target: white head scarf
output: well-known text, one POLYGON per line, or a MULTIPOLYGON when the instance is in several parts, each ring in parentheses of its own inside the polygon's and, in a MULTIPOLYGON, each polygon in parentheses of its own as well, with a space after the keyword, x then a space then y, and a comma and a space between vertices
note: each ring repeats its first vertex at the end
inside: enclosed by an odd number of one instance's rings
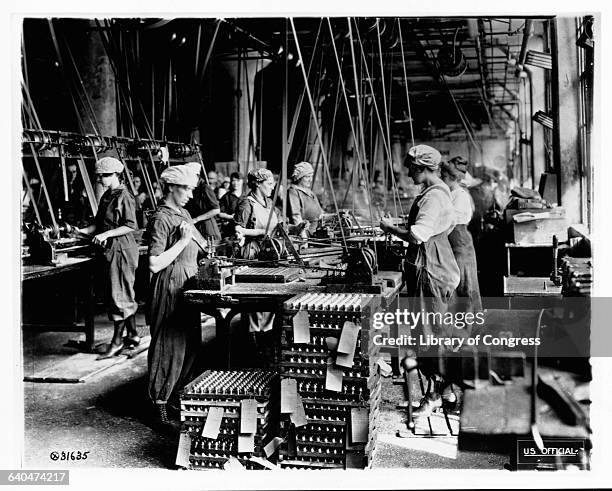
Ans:
POLYGON ((430 146, 421 144, 410 148, 408 153, 413 159, 413 163, 418 166, 427 168, 433 171, 437 170, 439 167, 441 159, 441 155, 438 150, 430 146))
POLYGON ((124 165, 117 159, 113 157, 103 157, 97 161, 95 165, 95 173, 100 174, 121 173, 124 169, 124 165))
POLYGON ((171 166, 163 171, 160 177, 161 180, 168 184, 184 185, 193 187, 197 186, 201 167, 199 163, 192 162, 186 164, 171 166))
POLYGON ((299 181, 302 177, 314 174, 314 170, 311 164, 307 162, 301 162, 296 164, 293 171, 291 178, 294 183, 299 181))

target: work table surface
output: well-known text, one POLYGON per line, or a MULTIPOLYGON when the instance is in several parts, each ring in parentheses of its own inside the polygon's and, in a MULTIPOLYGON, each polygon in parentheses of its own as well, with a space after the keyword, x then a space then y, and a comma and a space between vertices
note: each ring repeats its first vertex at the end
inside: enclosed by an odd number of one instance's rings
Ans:
MULTIPOLYGON (((307 279, 302 281, 299 280, 287 283, 240 283, 225 287, 222 291, 218 290, 199 290, 195 289, 184 291, 183 296, 191 304, 208 303, 230 297, 238 300, 243 299, 262 298, 262 299, 287 298, 303 293, 310 292, 324 293, 328 287, 320 284, 320 279, 307 279)), ((400 289, 399 285, 395 287, 387 287, 383 289, 382 298, 385 303, 392 300, 400 289)), ((387 273, 381 272, 382 278, 387 273)))
POLYGON ((61 264, 57 265, 24 264, 21 268, 23 281, 50 276, 57 274, 67 272, 72 270, 76 270, 92 261, 93 257, 71 257, 61 264))

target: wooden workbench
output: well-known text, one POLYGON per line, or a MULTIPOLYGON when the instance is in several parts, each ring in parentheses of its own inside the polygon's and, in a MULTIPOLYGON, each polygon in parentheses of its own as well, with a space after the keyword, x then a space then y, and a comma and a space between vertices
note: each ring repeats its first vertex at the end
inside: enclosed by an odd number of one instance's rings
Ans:
MULTIPOLYGON (((22 265, 22 318, 27 318, 27 314, 34 313, 41 307, 33 297, 37 295, 36 290, 29 291, 32 283, 46 280, 56 278, 61 280, 67 291, 70 287, 74 287, 75 311, 76 303, 81 299, 83 306, 83 323, 79 323, 75 317, 74 322, 49 322, 44 319, 34 323, 23 323, 24 327, 33 327, 44 330, 66 332, 85 332, 85 342, 83 346, 86 351, 92 351, 95 345, 94 304, 95 300, 94 287, 94 259, 90 257, 70 257, 62 265, 42 265, 30 264, 22 265)), ((57 291, 48 291, 50 297, 57 291)))
POLYGON ((509 297, 518 296, 550 297, 561 296, 561 285, 558 286, 548 278, 544 277, 525 277, 511 276, 509 277, 504 277, 504 295, 509 297))

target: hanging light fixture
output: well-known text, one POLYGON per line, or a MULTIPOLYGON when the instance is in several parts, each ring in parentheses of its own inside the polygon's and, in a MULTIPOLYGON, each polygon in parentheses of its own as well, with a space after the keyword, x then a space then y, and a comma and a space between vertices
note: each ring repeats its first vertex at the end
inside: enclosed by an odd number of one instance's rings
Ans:
POLYGON ((460 43, 456 43, 458 33, 461 28, 456 28, 452 43, 449 47, 443 37, 443 45, 439 50, 436 57, 440 67, 442 74, 452 77, 457 77, 463 75, 467 69, 467 61, 460 47, 460 43))

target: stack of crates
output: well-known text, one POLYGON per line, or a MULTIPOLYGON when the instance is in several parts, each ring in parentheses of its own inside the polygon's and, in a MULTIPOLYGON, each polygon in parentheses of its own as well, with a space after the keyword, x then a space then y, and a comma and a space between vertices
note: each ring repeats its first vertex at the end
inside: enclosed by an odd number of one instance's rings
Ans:
POLYGON ((282 379, 295 379, 298 393, 302 401, 307 421, 306 425, 295 427, 287 416, 281 414, 280 430, 284 437, 279 454, 279 464, 282 468, 297 469, 336 469, 365 468, 370 464, 376 441, 381 394, 381 382, 378 368, 379 348, 371 341, 375 333, 370 327, 371 314, 380 304, 380 297, 375 295, 347 293, 319 293, 298 295, 285 302, 279 368, 282 379), (351 368, 343 368, 335 365, 336 352, 332 338, 340 339, 346 321, 359 327, 351 368), (308 314, 309 342, 296 343, 294 337, 294 318, 301 310, 308 314), (326 390, 327 370, 342 372, 341 391, 326 390), (360 437, 353 438, 354 427, 360 427, 360 437))
POLYGON ((262 469, 260 465, 249 459, 253 456, 263 458, 263 448, 266 442, 278 432, 277 424, 278 418, 277 412, 278 404, 277 392, 278 382, 278 374, 272 371, 252 369, 242 370, 206 371, 184 388, 180 397, 182 432, 187 433, 190 439, 189 463, 191 469, 221 469, 230 457, 235 457, 248 469, 262 469), (241 401, 250 399, 256 401, 257 413, 253 452, 239 453, 238 442, 240 431, 241 401), (202 437, 202 432, 211 408, 223 408, 223 414, 217 438, 202 437))

